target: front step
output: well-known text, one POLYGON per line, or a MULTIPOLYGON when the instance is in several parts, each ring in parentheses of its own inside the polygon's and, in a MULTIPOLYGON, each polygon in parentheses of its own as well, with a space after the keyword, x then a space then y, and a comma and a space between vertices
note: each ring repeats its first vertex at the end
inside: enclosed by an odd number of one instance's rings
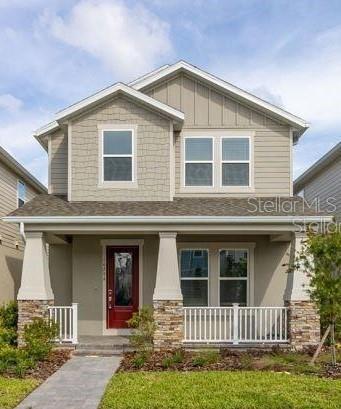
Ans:
POLYGON ((75 347, 74 355, 83 356, 87 355, 100 356, 110 356, 121 355, 125 352, 131 351, 133 350, 129 343, 129 339, 124 337, 114 337, 116 336, 100 337, 84 336, 80 338, 79 343, 75 347))
POLYGON ((74 356, 102 356, 100 357, 118 356, 122 355, 124 351, 119 349, 112 350, 108 349, 100 349, 96 348, 96 349, 83 348, 81 349, 75 349, 73 353, 74 356))

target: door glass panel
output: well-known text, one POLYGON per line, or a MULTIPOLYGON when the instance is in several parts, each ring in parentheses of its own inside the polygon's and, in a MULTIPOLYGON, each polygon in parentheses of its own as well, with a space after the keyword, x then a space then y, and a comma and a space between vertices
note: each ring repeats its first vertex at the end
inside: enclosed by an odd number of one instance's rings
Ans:
POLYGON ((132 259, 133 261, 132 253, 124 252, 115 252, 115 306, 128 306, 132 305, 132 259))

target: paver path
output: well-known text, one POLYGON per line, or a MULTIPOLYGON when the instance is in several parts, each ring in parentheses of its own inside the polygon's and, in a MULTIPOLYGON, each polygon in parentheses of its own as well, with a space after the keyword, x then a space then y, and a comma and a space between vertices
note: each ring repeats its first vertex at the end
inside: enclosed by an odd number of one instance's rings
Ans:
POLYGON ((117 357, 73 357, 41 385, 20 403, 17 409, 97 409, 107 384, 111 377, 118 367, 120 362, 121 358, 117 357))

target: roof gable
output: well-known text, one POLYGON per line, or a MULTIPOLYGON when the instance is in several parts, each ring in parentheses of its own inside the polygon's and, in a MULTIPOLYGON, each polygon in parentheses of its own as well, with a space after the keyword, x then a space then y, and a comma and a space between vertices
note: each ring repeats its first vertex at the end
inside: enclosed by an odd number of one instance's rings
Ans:
POLYGON ((163 67, 153 73, 152 73, 130 83, 129 85, 137 90, 142 91, 146 90, 152 86, 156 86, 160 82, 164 81, 167 77, 171 77, 178 73, 182 72, 194 77, 203 82, 205 82, 219 91, 231 96, 238 101, 246 103, 250 106, 267 114, 277 120, 290 125, 296 130, 296 136, 299 137, 309 126, 306 121, 276 106, 265 101, 258 97, 214 76, 184 61, 180 61, 172 65, 163 67))
POLYGON ((341 142, 336 145, 316 162, 294 181, 294 194, 299 193, 309 181, 319 174, 323 170, 325 169, 337 159, 341 157, 341 142))

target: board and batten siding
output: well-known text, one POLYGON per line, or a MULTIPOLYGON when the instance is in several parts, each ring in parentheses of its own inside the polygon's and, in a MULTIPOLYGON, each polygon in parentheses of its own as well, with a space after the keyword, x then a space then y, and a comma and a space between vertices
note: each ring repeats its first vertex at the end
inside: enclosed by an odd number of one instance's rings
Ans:
POLYGON ((140 105, 125 97, 115 97, 115 98, 97 107, 73 120, 71 126, 71 160, 72 164, 71 187, 71 201, 82 201, 115 200, 119 201, 160 200, 170 200, 171 191, 170 182, 170 120, 140 105), (128 125, 137 126, 137 150, 136 154, 137 174, 137 187, 128 187, 127 188, 99 186, 99 168, 100 164, 99 143, 99 134, 98 125, 128 125))
MULTIPOLYGON (((0 161, 0 218, 1 218, 7 215, 18 207, 17 202, 17 186, 18 180, 22 180, 15 172, 6 165, 0 161)), ((1 242, 0 246, 4 246, 16 249, 16 244, 17 242, 21 251, 23 247, 19 234, 17 225, 6 223, 0 220, 0 230, 1 242)), ((26 201, 31 200, 38 193, 30 185, 23 181, 26 186, 26 201)))
POLYGON ((49 188, 49 193, 54 194, 66 195, 68 188, 68 146, 67 137, 63 131, 59 130, 50 136, 49 143, 49 183, 48 190, 49 188))
MULTIPOLYGON (((287 196, 291 195, 291 151, 292 147, 291 140, 291 134, 289 126, 282 124, 260 112, 237 101, 226 95, 219 92, 195 79, 183 74, 168 79, 155 86, 142 90, 148 95, 185 113, 185 121, 183 130, 235 130, 251 130, 255 133, 254 140, 254 170, 255 196, 271 196, 276 195, 287 196)), ((176 167, 175 171, 176 179, 175 184, 177 196, 204 196, 221 195, 236 196, 250 195, 250 192, 228 193, 180 193, 181 155, 181 133, 175 139, 175 145, 176 167)))
POLYGON ((327 211, 332 210, 327 201, 329 199, 331 203, 335 204, 337 208, 335 213, 338 219, 341 220, 341 156, 338 159, 324 168, 304 185, 304 197, 307 202, 312 203, 318 197, 322 209, 327 211))

